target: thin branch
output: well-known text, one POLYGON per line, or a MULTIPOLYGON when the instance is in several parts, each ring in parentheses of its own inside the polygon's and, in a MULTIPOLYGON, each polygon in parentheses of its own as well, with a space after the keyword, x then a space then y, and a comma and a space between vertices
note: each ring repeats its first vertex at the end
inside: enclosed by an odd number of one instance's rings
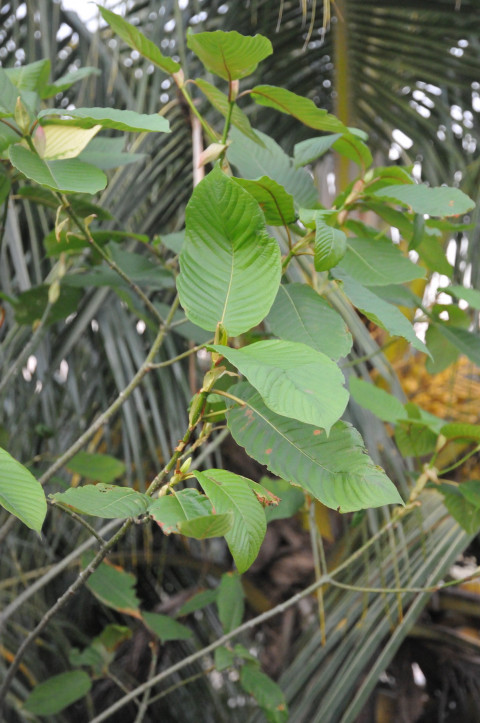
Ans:
MULTIPOLYGON (((150 703, 151 688, 148 688, 144 693, 144 695, 140 704, 138 712, 136 717, 134 723, 142 723, 150 703)), ((158 651, 156 643, 151 643, 150 646, 152 655, 149 668, 148 679, 149 680, 153 677, 158 660, 158 651)))

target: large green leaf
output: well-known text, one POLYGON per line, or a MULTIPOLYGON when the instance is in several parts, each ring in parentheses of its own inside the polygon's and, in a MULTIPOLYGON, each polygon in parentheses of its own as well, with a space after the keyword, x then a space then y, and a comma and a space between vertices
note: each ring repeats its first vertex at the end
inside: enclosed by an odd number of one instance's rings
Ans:
POLYGON ((333 275, 342 282, 344 292, 353 304, 372 321, 393 336, 401 336, 411 343, 415 348, 422 352, 429 353, 426 346, 416 335, 410 322, 399 309, 385 301, 352 278, 339 268, 334 268, 333 275))
POLYGON ((42 683, 36 685, 32 692, 24 703, 24 709, 30 713, 40 716, 51 716, 58 713, 76 701, 82 698, 88 693, 91 688, 91 679, 85 671, 79 670, 62 673, 54 676, 42 683))
POLYGON ((278 414, 322 427, 328 431, 339 418, 345 409, 348 399, 348 393, 343 386, 344 380, 343 375, 338 367, 329 357, 304 344, 280 340, 269 340, 255 343, 240 349, 233 349, 220 345, 213 345, 211 348, 226 357, 249 381, 261 394, 267 406, 278 414))
MULTIPOLYGON (((215 109, 221 113, 224 117, 228 116, 230 105, 228 98, 223 92, 207 81, 202 79, 198 79, 194 83, 201 89, 215 109)), ((234 104, 232 109, 231 120, 232 125, 236 127, 243 134, 258 144, 263 145, 262 141, 252 127, 247 115, 241 110, 237 104, 234 104)))
POLYGON ((9 512, 17 517, 30 528, 40 532, 47 512, 47 505, 44 492, 40 484, 32 474, 22 464, 17 461, 6 451, 0 448, 0 504, 9 512))
POLYGON ((188 627, 180 623, 169 616, 150 612, 143 612, 143 619, 146 624, 160 639, 163 643, 172 640, 185 640, 191 638, 193 633, 188 627))
POLYGON ((165 72, 171 74, 176 72, 180 69, 180 65, 171 58, 164 56, 153 42, 147 38, 136 28, 119 15, 99 5, 98 9, 104 19, 110 26, 115 33, 128 45, 142 56, 151 62, 165 72))
POLYGON ((227 471, 219 469, 212 469, 202 472, 193 472, 217 513, 223 514, 229 512, 233 512, 233 528, 224 536, 240 573, 246 572, 256 558, 266 532, 266 522, 264 509, 249 486, 249 481, 245 478, 227 471))
MULTIPOLYGON (((139 600, 135 591, 136 579, 134 575, 126 571, 122 568, 103 561, 87 580, 86 585, 93 595, 104 604, 118 611, 136 618, 141 618, 141 614, 139 608, 139 600)), ((85 568, 93 557, 93 553, 83 555, 82 559, 85 568)))
POLYGON ((266 466, 270 471, 284 479, 300 486, 329 507, 345 512, 388 504, 403 503, 397 490, 381 468, 375 465, 366 453, 359 433, 346 422, 337 422, 328 437, 323 430, 276 414, 267 407, 257 392, 248 383, 241 383, 231 388, 232 393, 246 402, 243 407, 233 405, 227 416, 229 428, 236 442, 245 448, 248 454, 266 466))
POLYGON ((55 109, 45 109, 38 114, 39 119, 45 119, 43 124, 54 116, 62 116, 60 123, 65 125, 69 124, 87 128, 98 125, 107 128, 130 132, 170 132, 168 120, 158 114, 143 114, 128 110, 122 110, 111 108, 97 108, 55 109), (67 115, 72 121, 65 119, 67 115))
POLYGON ((240 674, 240 682, 245 691, 250 694, 255 698, 269 723, 286 723, 289 719, 289 713, 284 694, 277 683, 259 669, 258 665, 246 664, 242 666, 240 674))
POLYGON ((397 283, 404 283, 416 279, 424 277, 425 273, 423 269, 411 261, 390 241, 382 239, 360 238, 349 238, 346 254, 339 265, 358 282, 367 286, 387 285, 397 283))
POLYGON ((296 218, 293 197, 279 183, 266 176, 256 180, 252 180, 240 178, 234 178, 237 183, 252 195, 260 206, 264 214, 266 223, 270 225, 281 225, 286 226, 294 222, 296 218))
POLYGON ((219 618, 225 633, 230 632, 238 627, 242 621, 245 607, 244 600, 244 593, 239 574, 233 573, 224 573, 221 578, 220 583, 217 589, 217 596, 216 600, 219 614, 219 618))
POLYGON ((324 222, 320 214, 315 214, 315 230, 314 261, 315 269, 320 272, 328 270, 334 267, 342 260, 346 253, 347 249, 347 239, 346 235, 342 230, 331 227, 324 222))
POLYGON ((331 149, 346 157, 360 166, 365 168, 371 165, 372 161, 372 156, 368 147, 358 135, 360 132, 353 129, 349 129, 354 132, 344 133, 340 133, 308 139, 295 145, 294 150, 294 160, 297 167, 306 165, 316 160, 329 150, 331 149))
POLYGON ((410 185, 393 185, 377 190, 374 195, 388 200, 392 200, 409 207, 415 212, 432 216, 452 216, 466 213, 474 208, 475 202, 464 193, 457 188, 443 187, 431 188, 422 184, 414 184, 410 185))
POLYGON ((296 283, 280 286, 276 299, 267 318, 267 322, 274 334, 280 338, 295 342, 306 344, 335 360, 347 355, 353 345, 352 337, 340 315, 330 307, 328 303, 316 292, 310 287, 304 284, 296 283))
POLYGON ((109 455, 96 453, 89 453, 81 451, 69 460, 66 466, 71 471, 84 477, 100 482, 109 483, 124 474, 125 470, 124 463, 109 455))
POLYGON ((263 144, 263 148, 235 129, 231 133, 232 143, 227 152, 228 159, 238 170, 243 177, 249 179, 256 179, 266 176, 271 178, 284 187, 287 192, 293 196, 298 206, 313 207, 318 204, 318 193, 310 174, 303 168, 295 168, 292 160, 275 141, 265 134, 256 131, 263 144))
POLYGON ((351 376, 349 382, 350 392, 355 402, 364 408, 367 409, 380 419, 384 421, 394 423, 401 419, 407 418, 407 413, 403 405, 398 398, 377 387, 372 383, 365 382, 364 380, 351 376))
POLYGON ((102 483, 95 485, 89 485, 69 489, 65 492, 51 495, 52 499, 70 507, 81 513, 107 519, 119 518, 123 519, 140 515, 146 512, 150 501, 148 497, 132 489, 102 483))
POLYGON ((347 129, 340 120, 323 109, 318 108, 312 100, 298 95, 286 89, 269 85, 258 85, 251 92, 251 96, 255 102, 261 105, 269 107, 292 116, 304 124, 317 130, 334 132, 346 132, 347 129))
POLYGON ((45 187, 55 191, 85 193, 94 194, 106 187, 107 177, 102 171, 91 165, 75 159, 46 161, 33 152, 17 144, 9 147, 9 156, 13 166, 28 178, 45 187))
POLYGON ((213 32, 193 33, 190 27, 187 33, 187 45, 200 59, 207 70, 228 81, 242 78, 252 74, 260 62, 273 53, 271 42, 265 37, 260 35, 250 36, 244 36, 235 31, 224 32, 219 30, 213 32))
POLYGON ((231 336, 237 336, 258 324, 267 314, 275 298, 280 280, 281 268, 280 252, 276 241, 267 234, 263 215, 254 199, 236 183, 230 179, 217 166, 194 190, 186 210, 186 236, 180 257, 180 273, 177 284, 180 300, 188 318, 202 328, 213 331, 220 321, 231 336))

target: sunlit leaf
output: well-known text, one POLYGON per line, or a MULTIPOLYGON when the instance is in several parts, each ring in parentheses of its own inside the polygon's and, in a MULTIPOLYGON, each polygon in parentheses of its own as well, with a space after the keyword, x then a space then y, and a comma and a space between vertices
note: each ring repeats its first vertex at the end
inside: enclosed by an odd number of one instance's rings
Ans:
POLYGON ((234 349, 218 345, 211 345, 212 349, 226 357, 250 382, 259 391, 268 407, 278 414, 296 419, 309 424, 314 424, 329 430, 342 414, 348 401, 348 393, 343 386, 344 380, 343 375, 336 364, 325 355, 303 344, 279 340, 269 340, 255 343, 241 349, 234 349))
POLYGON ((250 36, 244 36, 235 31, 224 32, 219 30, 211 32, 193 33, 190 27, 187 32, 187 45, 200 59, 207 70, 224 79, 229 81, 242 78, 252 74, 259 62, 273 53, 271 42, 265 37, 260 35, 250 36))
POLYGON ((214 331, 220 321, 230 336, 236 336, 248 330, 260 322, 267 314, 275 298, 280 280, 281 267, 280 254, 277 242, 267 234, 263 215, 254 199, 236 183, 230 179, 217 167, 196 187, 186 210, 186 236, 180 257, 180 273, 177 285, 181 303, 189 319, 203 329, 214 331))
POLYGON ((240 178, 234 178, 235 182, 237 183, 253 196, 264 213, 266 223, 270 225, 281 225, 285 226, 294 222, 296 217, 293 198, 280 184, 266 176, 256 180, 252 180, 240 178))
POLYGON ((251 95, 253 99, 258 104, 273 108, 284 113, 291 115, 304 124, 317 130, 335 132, 346 132, 347 130, 343 123, 325 110, 318 108, 312 100, 298 95, 284 88, 268 85, 260 85, 253 88, 251 95))
POLYGON ((41 158, 35 153, 15 143, 9 149, 9 157, 14 167, 28 178, 43 186, 55 191, 59 191, 94 194, 106 187, 107 180, 105 174, 94 166, 83 162, 75 158, 49 161, 41 158))
POLYGON ((475 202, 457 188, 443 187, 432 188, 422 184, 414 184, 412 185, 393 185, 375 191, 375 196, 388 200, 392 200, 411 208, 414 212, 434 216, 452 216, 466 213, 474 208, 475 202))
POLYGON ((157 114, 142 114, 134 111, 95 107, 96 108, 54 109, 46 109, 37 114, 43 125, 56 116, 61 116, 61 121, 55 121, 66 125, 76 125, 83 128, 90 128, 97 125, 107 128, 130 132, 141 132, 145 131, 156 132, 170 132, 169 123, 164 117, 157 114))

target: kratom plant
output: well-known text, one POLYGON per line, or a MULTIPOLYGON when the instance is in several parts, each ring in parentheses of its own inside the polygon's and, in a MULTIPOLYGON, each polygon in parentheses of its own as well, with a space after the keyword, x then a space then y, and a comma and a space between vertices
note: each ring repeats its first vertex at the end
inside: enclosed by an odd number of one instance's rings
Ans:
MULTIPOLYGON (((7 207, 10 194, 56 210, 54 226, 45 239, 45 253, 56 261, 42 285, 15 295, 0 294, 10 319, 32 328, 31 339, 0 380, 0 395, 36 349, 45 327, 62 321, 79 309, 85 287, 113 287, 137 319, 156 334, 150 350, 124 390, 51 466, 25 465, 0 449, 0 503, 33 531, 41 532, 50 504, 86 528, 98 551, 84 554, 82 572, 28 635, 14 658, 0 691, 3 704, 28 646, 83 585, 105 605, 140 620, 160 642, 190 638, 192 630, 170 617, 142 610, 134 590, 135 578, 105 560, 134 524, 156 525, 165 533, 200 540, 224 536, 236 569, 223 575, 217 589, 200 592, 176 612, 180 618, 215 602, 225 635, 174 666, 158 672, 154 653, 149 679, 104 711, 93 711, 91 719, 102 722, 139 695, 144 715, 152 688, 171 674, 213 651, 217 671, 238 667, 242 689, 254 696, 269 721, 288 721, 287 703, 278 685, 261 671, 257 658, 242 644, 229 644, 237 635, 317 591, 322 628, 321 587, 349 563, 328 572, 320 566, 315 584, 281 605, 243 624, 244 604, 241 577, 257 558, 270 519, 287 517, 319 503, 343 514, 393 504, 392 522, 412 513, 425 486, 436 485, 452 515, 471 533, 476 529, 480 505, 480 481, 459 484, 440 478, 480 448, 480 426, 448 423, 354 375, 348 358, 354 341, 345 321, 354 308, 382 333, 385 346, 398 336, 429 357, 427 364, 437 371, 463 353, 480 365, 480 341, 469 329, 472 311, 480 309, 480 292, 453 285, 442 290, 454 299, 464 299, 468 312, 453 304, 424 307, 410 284, 445 263, 441 234, 461 232, 473 203, 460 189, 417 184, 407 168, 374 167, 366 136, 291 91, 268 85, 249 87, 247 78, 273 50, 267 37, 244 37, 235 32, 188 33, 187 45, 219 83, 186 78, 180 64, 160 52, 139 30, 103 7, 100 14, 124 42, 172 78, 209 143, 194 164, 212 168, 194 188, 185 212, 185 232, 151 239, 127 230, 106 228, 104 210, 89 199, 108 184, 104 170, 139 159, 113 137, 98 135, 104 130, 169 133, 169 124, 162 114, 147 115, 109 108, 41 108, 43 103, 96 69, 86 68, 49 83, 49 61, 0 71, 0 199, 7 207), (84 452, 85 445, 110 421, 150 371, 194 357, 201 349, 210 364, 190 405, 184 433, 145 490, 112 483, 125 472, 123 464, 109 456, 84 452), (410 487, 400 489, 370 457, 358 431, 342 418, 350 398, 393 427, 400 453, 423 460, 410 487), (226 426, 236 442, 273 475, 260 483, 225 469, 197 469, 198 451, 215 440, 226 426), (293 160, 269 137, 254 129, 242 107, 246 100, 292 116, 312 130, 312 138, 295 145, 293 160), (309 166, 330 150, 348 159, 356 170, 352 182, 340 192, 330 209, 321 206, 309 166), (192 343, 183 353, 159 362, 159 353, 170 333, 183 327, 192 343), (204 119, 195 100, 201 95, 217 111, 224 128, 220 132, 204 119), (55 476, 63 468, 96 482, 63 489, 55 476), (411 322, 417 309, 428 324, 426 344, 417 337, 411 322), (106 540, 114 522, 97 531, 85 516, 121 521, 121 526, 106 540), (461 445, 461 458, 444 467, 440 462, 447 449, 461 445), (145 254, 120 247, 128 239, 145 245, 145 254), (390 226, 400 231, 401 243, 392 243, 390 226), (149 291, 161 291, 162 303, 149 291), (349 391, 343 374, 349 370, 349 391)), ((88 694, 94 680, 106 674, 119 644, 131 636, 130 627, 111 624, 82 650, 71 650, 71 669, 35 686, 23 709, 38 716, 52 716, 88 694)), ((4 624, 29 595, 28 591, 0 616, 4 624)))

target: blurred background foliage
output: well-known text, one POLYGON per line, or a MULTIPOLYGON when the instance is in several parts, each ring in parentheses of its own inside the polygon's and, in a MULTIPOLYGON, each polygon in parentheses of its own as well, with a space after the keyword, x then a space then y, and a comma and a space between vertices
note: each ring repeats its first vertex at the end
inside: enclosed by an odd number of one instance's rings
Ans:
MULTIPOLYGON (((418 177, 433 184, 457 185, 478 201, 480 78, 479 0, 381 0, 305 1, 133 0, 108 5, 137 26, 166 53, 180 59, 190 78, 202 73, 185 45, 185 30, 234 29, 244 34, 265 33, 275 49, 252 80, 286 87, 339 115, 345 123, 365 129, 378 162, 413 165, 418 177), (331 27, 323 27, 331 11, 331 27)), ((327 646, 321 645, 314 601, 307 601, 264 626, 250 639, 266 669, 284 687, 293 721, 477 721, 480 686, 478 615, 479 588, 466 584, 448 593, 390 596, 326 588, 327 646)), ((151 134, 130 139, 127 148, 140 155, 137 162, 112 171, 109 186, 96 202, 108 213, 101 228, 122 229, 156 239, 150 252, 131 238, 122 248, 170 256, 158 237, 181 229, 192 186, 192 129, 189 112, 168 79, 120 42, 99 19, 94 4, 9 0, 0 7, 0 61, 4 68, 50 57, 55 79, 78 67, 95 66, 101 71, 54 98, 55 105, 111 106, 151 113, 163 107, 172 127, 171 135, 151 134)), ((47 328, 20 373, 0 395, 0 439, 19 460, 42 467, 69 446, 122 389, 139 366, 154 332, 145 321, 134 319, 128 308, 136 303, 127 290, 102 286, 83 289, 80 303, 65 321, 47 328)), ((88 450, 111 453, 126 462, 125 483, 142 490, 184 431, 187 405, 199 379, 196 365, 178 363, 150 374, 113 422, 88 445, 88 450)), ((477 542, 447 516, 438 493, 426 491, 421 509, 384 535, 354 567, 347 568, 344 582, 362 587, 421 586, 443 578, 456 560, 477 554, 477 542)), ((351 311, 349 322, 356 343, 350 361, 374 353, 369 363, 356 362, 358 374, 442 417, 478 423, 479 373, 463 356, 434 378, 425 372, 425 358, 399 345, 379 354, 382 339, 351 311)), ((133 531, 112 559, 138 576, 138 593, 146 608, 170 614, 196 589, 213 586, 230 564, 223 545, 180 542, 145 529, 133 531)), ((307 518, 273 521, 259 558, 243 581, 249 614, 261 612, 310 583, 314 573, 307 518)), ((40 541, 1 513, 0 605, 4 610, 25 589, 85 539, 85 531, 53 509, 40 541)), ((6 229, 0 249, 0 288, 5 295, 17 295, 47 280, 56 259, 45 255, 44 238, 51 230, 55 209, 17 196, 11 199, 1 222, 6 229)), ((16 701, 24 700, 31 685, 67 668, 71 646, 82 648, 108 623, 126 624, 125 617, 99 606, 85 589, 28 653, 11 693, 16 701)), ((201 675, 203 667, 193 665, 185 674, 195 680, 153 704, 144 720, 197 721, 261 719, 237 690, 234 675, 201 675)), ((314 522, 325 543, 328 564, 339 563, 388 520, 388 510, 371 510, 352 522, 318 507, 314 522)), ((150 662, 147 634, 133 626, 134 634, 119 649, 108 676, 94 686, 91 705, 105 705, 144 679, 150 662)), ((400 485, 408 483, 420 460, 399 456, 388 427, 352 402, 347 415, 363 435, 370 453, 400 485)), ((54 602, 78 569, 76 560, 61 575, 31 596, 7 624, 0 649, 0 677, 26 632, 54 602)), ((478 210, 472 214, 473 230, 443 237, 454 283, 480 287, 478 210)), ((272 135, 288 153, 308 132, 290 117, 246 104, 252 125, 272 135)), ((0 329, 0 363, 3 373, 30 340, 31 326, 18 324, 5 304, 0 329)), ((210 463, 259 478, 262 471, 231 442, 217 439, 207 451, 210 463)), ((349 171, 329 157, 315 170, 322 199, 346 183, 349 171)), ((202 645, 218 637, 222 629, 211 605, 189 621, 202 645)), ((189 640, 162 646, 158 664, 165 667, 195 649, 189 640)), ((191 332, 173 334, 164 350, 165 358, 185 350, 193 339, 191 332)), ((425 303, 430 306, 446 277, 437 272, 425 290, 425 303)), ((148 293, 159 306, 172 299, 172 289, 160 284, 148 293)), ((83 702, 51 720, 86 720, 83 702)), ((65 473, 50 481, 47 493, 79 480, 65 473)), ((200 108, 213 124, 216 118, 198 93, 200 108)), ((478 460, 471 460, 468 477, 479 477, 478 460)), ((9 721, 27 720, 12 706, 9 721)), ((125 709, 123 720, 134 720, 135 706, 125 709)))

